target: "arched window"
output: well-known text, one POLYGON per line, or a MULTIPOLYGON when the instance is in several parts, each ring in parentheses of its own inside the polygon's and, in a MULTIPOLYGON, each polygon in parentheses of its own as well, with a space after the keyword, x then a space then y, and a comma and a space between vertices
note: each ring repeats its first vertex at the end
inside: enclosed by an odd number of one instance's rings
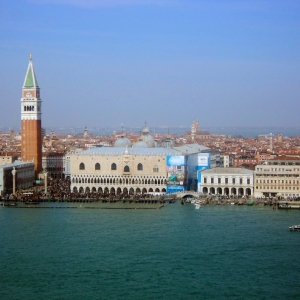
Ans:
POLYGON ((130 170, 129 166, 125 166, 124 168, 124 172, 130 172, 130 170))
POLYGON ((111 166, 111 170, 117 170, 117 166, 114 162, 111 166))
POLYGON ((140 162, 137 167, 138 172, 139 171, 142 171, 143 170, 143 166, 140 162))
POLYGON ((24 111, 26 111, 26 106, 24 106, 24 111))
POLYGON ((81 170, 85 170, 85 164, 84 163, 80 163, 79 168, 81 170))
POLYGON ((100 165, 101 164, 97 163, 95 165, 95 170, 100 170, 100 165))
POLYGON ((159 168, 156 166, 153 167, 153 172, 157 172, 155 173, 159 172, 159 168))

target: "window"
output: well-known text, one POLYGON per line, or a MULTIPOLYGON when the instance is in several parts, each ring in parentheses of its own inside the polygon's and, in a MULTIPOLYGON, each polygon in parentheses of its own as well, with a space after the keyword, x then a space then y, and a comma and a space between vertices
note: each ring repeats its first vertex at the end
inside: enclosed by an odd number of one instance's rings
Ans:
POLYGON ((225 184, 228 184, 228 178, 225 178, 225 184))
POLYGON ((124 168, 124 172, 130 172, 130 170, 129 166, 125 166, 124 168))
POLYGON ((139 171, 142 171, 143 170, 143 166, 140 162, 137 167, 138 172, 139 171))
POLYGON ((79 168, 81 170, 85 170, 85 164, 84 163, 80 163, 79 168))
POLYGON ((159 168, 156 166, 153 167, 153 172, 157 173, 158 171, 159 173, 159 168))
POLYGON ((251 179, 247 178, 247 184, 250 184, 250 180, 251 179))
POLYGON ((239 182, 240 182, 241 185, 243 183, 243 179, 241 177, 239 182))
POLYGON ((221 178, 218 178, 218 184, 222 183, 221 182, 221 178))
POLYGON ((111 166, 111 170, 117 170, 117 166, 114 162, 111 166))
POLYGON ((232 181, 233 184, 235 184, 235 178, 233 178, 232 181))
POLYGON ((211 178, 211 182, 213 185, 214 181, 214 178, 211 178))
POLYGON ((95 166, 95 170, 100 170, 101 168, 99 163, 96 163, 95 166))
POLYGON ((207 183, 207 179, 208 178, 204 177, 204 183, 207 183))

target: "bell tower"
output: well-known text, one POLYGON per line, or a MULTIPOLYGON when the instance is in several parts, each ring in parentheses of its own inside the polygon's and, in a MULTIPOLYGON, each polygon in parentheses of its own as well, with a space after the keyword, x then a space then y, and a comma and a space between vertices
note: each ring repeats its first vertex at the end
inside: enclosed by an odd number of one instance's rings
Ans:
POLYGON ((21 157, 22 161, 33 161, 35 164, 35 173, 36 177, 42 170, 42 148, 41 125, 41 107, 40 90, 35 74, 32 60, 32 56, 30 53, 29 58, 29 63, 22 90, 21 107, 21 131, 22 135, 21 138, 22 142, 21 147, 21 157))

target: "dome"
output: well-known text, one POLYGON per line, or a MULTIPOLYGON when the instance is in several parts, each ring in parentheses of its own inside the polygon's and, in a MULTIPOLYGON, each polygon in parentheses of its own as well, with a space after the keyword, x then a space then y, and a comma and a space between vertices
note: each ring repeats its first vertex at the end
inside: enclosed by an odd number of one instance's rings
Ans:
POLYGON ((150 148, 154 147, 155 145, 153 137, 150 135, 144 135, 143 134, 142 139, 148 146, 150 148))
POLYGON ((143 134, 148 134, 149 133, 149 129, 145 126, 143 130, 142 131, 143 134))
POLYGON ((145 142, 141 140, 136 143, 132 145, 134 146, 132 147, 137 148, 149 148, 148 144, 145 142))
POLYGON ((116 140, 115 144, 114 142, 114 147, 120 147, 118 148, 125 147, 131 147, 132 145, 129 139, 123 136, 116 140))

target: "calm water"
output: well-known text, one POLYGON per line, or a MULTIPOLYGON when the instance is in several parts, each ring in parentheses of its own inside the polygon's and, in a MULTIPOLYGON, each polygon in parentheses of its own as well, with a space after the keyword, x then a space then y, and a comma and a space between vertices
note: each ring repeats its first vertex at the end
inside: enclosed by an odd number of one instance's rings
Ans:
POLYGON ((261 206, 204 206, 199 210, 195 210, 192 204, 181 205, 177 202, 158 210, 112 210, 79 208, 75 209, 28 209, 0 208, 0 280, 0 299, 204 299, 300 299, 299 279, 300 269, 300 232, 288 232, 288 226, 300 223, 300 211, 280 211, 261 206))

